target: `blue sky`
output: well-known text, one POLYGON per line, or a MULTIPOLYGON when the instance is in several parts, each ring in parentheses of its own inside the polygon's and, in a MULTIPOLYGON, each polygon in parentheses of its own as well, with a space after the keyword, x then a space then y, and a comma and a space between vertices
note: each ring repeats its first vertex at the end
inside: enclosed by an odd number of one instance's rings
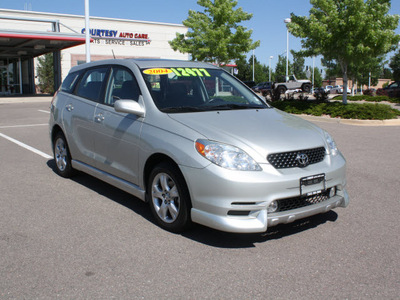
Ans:
MULTIPOLYGON (((284 19, 289 17, 292 12, 298 15, 307 15, 311 6, 308 0, 238 0, 238 7, 242 7, 244 11, 248 12, 253 14, 253 19, 242 24, 248 28, 253 29, 253 40, 260 40, 261 46, 255 50, 255 54, 258 60, 265 65, 269 65, 269 57, 273 55, 272 64, 273 67, 277 61, 278 55, 286 53, 286 28, 284 23, 284 19)), ((197 4, 197 0, 115 0, 111 1, 99 0, 89 0, 90 8, 90 15, 94 16, 171 23, 181 24, 183 20, 187 19, 189 9, 196 10, 203 10, 197 4)), ((84 15, 84 0, 0 0, 0 8, 23 10, 27 8, 34 11, 56 13, 84 15)), ((289 41, 289 48, 297 51, 301 49, 300 39, 290 36, 289 41)), ((400 0, 393 0, 390 14, 400 14, 400 0)), ((306 59, 306 65, 312 65, 312 59, 306 59)), ((320 66, 320 59, 316 59, 316 65, 320 66)), ((400 25, 395 32, 400 35, 400 25)))

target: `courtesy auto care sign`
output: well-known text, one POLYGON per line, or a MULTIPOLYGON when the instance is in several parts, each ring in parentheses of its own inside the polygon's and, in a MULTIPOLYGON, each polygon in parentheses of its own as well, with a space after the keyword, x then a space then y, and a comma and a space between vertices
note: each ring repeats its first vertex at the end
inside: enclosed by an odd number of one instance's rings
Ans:
MULTIPOLYGON (((90 29, 90 34, 94 44, 114 45, 131 46, 142 46, 148 45, 152 42, 149 38, 148 34, 145 33, 121 32, 117 30, 99 29, 90 29)), ((84 34, 86 30, 82 27, 81 33, 84 34)))

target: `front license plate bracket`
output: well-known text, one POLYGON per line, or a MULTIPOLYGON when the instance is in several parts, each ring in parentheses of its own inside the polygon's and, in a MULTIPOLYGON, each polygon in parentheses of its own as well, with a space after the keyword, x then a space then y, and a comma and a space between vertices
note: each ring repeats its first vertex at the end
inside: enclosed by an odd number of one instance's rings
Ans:
POLYGON ((321 193, 326 190, 326 185, 325 174, 316 174, 318 175, 314 175, 300 178, 300 196, 304 196, 303 197, 321 193))

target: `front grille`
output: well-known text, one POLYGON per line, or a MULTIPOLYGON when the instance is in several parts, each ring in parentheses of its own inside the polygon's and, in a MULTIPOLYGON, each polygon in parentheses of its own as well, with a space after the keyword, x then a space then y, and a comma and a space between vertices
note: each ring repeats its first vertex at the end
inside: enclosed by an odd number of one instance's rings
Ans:
POLYGON ((309 196, 305 197, 296 197, 277 200, 278 204, 278 208, 276 212, 279 212, 291 210, 311 205, 323 202, 324 201, 328 200, 329 196, 329 190, 326 190, 319 194, 309 196))
POLYGON ((267 157, 268 162, 276 168, 279 169, 284 168, 305 167, 306 165, 301 165, 298 159, 297 160, 298 155, 304 154, 308 156, 308 161, 307 165, 316 163, 323 161, 325 154, 325 147, 320 147, 318 148, 300 150, 288 152, 277 153, 269 154, 267 157))

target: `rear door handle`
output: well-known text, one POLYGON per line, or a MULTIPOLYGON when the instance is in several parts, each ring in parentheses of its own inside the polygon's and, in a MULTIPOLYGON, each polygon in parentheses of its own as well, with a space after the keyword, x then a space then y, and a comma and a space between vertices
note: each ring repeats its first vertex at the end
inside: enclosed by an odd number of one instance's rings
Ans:
POLYGON ((70 104, 66 105, 67 112, 68 110, 69 112, 73 110, 74 108, 72 104, 70 104))

